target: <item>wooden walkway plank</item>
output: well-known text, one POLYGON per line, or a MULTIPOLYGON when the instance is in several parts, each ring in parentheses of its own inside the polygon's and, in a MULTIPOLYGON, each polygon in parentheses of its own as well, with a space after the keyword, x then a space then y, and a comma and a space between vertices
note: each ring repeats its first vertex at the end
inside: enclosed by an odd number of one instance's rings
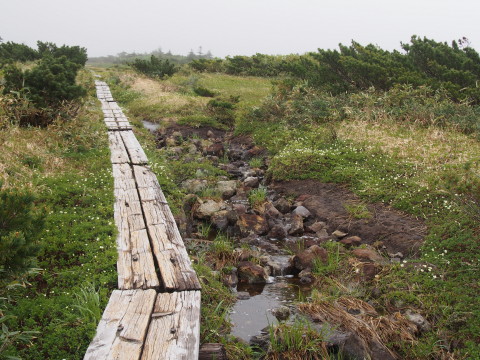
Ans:
POLYGON ((130 158, 131 164, 146 164, 148 161, 147 157, 138 141, 132 131, 123 131, 120 133, 130 158))
POLYGON ((108 134, 111 153, 111 160, 112 164, 122 164, 129 163, 129 156, 119 132, 115 131, 109 131, 108 134))
POLYGON ((141 354, 157 295, 155 290, 151 289, 149 290, 115 290, 112 294, 98 326, 96 335, 86 352, 83 360, 121 359, 130 360, 140 359, 141 354))
POLYGON ((134 289, 143 288, 143 289, 161 286, 156 272, 150 242, 146 228, 141 204, 131 168, 128 164, 113 164, 114 171, 114 186, 115 190, 114 217, 118 230, 117 243, 117 247, 119 255, 117 263, 118 279, 118 285, 120 289, 134 289))
POLYGON ((181 292, 167 293, 158 294, 155 304, 150 325, 143 349, 142 360, 155 360, 159 359, 172 360, 183 360, 198 359, 199 347, 199 341, 200 295, 200 291, 185 291, 181 292))
POLYGON ((199 281, 193 268, 188 254, 176 224, 174 218, 161 190, 155 175, 151 170, 146 167, 140 166, 133 166, 135 177, 139 191, 146 222, 152 246, 160 271, 160 275, 163 285, 167 291, 176 290, 196 290, 201 288, 199 281))

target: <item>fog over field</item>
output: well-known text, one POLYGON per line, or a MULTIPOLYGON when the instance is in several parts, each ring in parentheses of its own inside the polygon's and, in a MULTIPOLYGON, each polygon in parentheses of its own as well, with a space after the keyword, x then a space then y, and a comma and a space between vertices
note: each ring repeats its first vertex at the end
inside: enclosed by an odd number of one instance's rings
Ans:
POLYGON ((478 15, 480 11, 480 2, 472 0, 420 0, 391 1, 369 0, 362 1, 348 0, 208 0, 181 0, 173 1, 143 0, 135 3, 127 0, 78 1, 40 0, 2 1, 0 16, 0 35, 4 41, 22 42, 33 47, 38 39, 60 43, 80 45, 88 48, 89 56, 103 56, 122 52, 147 52, 161 47, 163 51, 186 54, 192 49, 196 52, 202 47, 203 52, 211 51, 215 56, 262 53, 276 54, 302 53, 320 48, 334 48, 340 43, 348 44, 353 39, 363 44, 374 43, 385 49, 400 48, 400 41, 407 42, 412 34, 449 42, 464 36, 469 39, 472 47, 480 49, 480 32, 478 26, 478 15))

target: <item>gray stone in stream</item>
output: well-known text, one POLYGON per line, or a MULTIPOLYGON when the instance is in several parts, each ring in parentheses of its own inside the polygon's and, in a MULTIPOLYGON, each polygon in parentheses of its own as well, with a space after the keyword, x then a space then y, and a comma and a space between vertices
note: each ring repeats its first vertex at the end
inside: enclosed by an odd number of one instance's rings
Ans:
POLYGON ((198 151, 197 147, 196 145, 191 143, 192 144, 188 145, 187 149, 189 154, 193 155, 197 153, 198 151))
POLYGON ((249 343, 250 346, 255 347, 261 349, 265 353, 267 353, 270 345, 270 336, 267 332, 267 334, 256 335, 251 337, 249 343))
POLYGON ((206 155, 210 155, 219 157, 223 157, 224 153, 224 147, 222 143, 215 143, 209 146, 204 150, 204 154, 206 155))
POLYGON ((258 177, 254 177, 250 176, 252 177, 247 177, 243 182, 244 186, 252 188, 255 188, 259 186, 260 182, 260 181, 258 177))
POLYGON ((233 204, 232 206, 234 211, 239 215, 244 214, 246 213, 248 208, 247 207, 245 204, 233 204))
POLYGON ((291 313, 290 308, 289 308, 286 306, 281 306, 272 310, 272 314, 280 321, 284 321, 288 319, 289 318, 291 313))
POLYGON ((237 160, 241 160, 241 159, 243 155, 243 151, 240 149, 230 149, 228 152, 228 158, 233 161, 237 160))
POLYGON ((228 211, 224 210, 221 210, 211 215, 211 219, 210 222, 219 230, 223 231, 227 228, 229 223, 228 216, 228 211))
POLYGON ((282 197, 273 203, 273 204, 277 210, 278 210, 282 213, 285 214, 290 212, 290 204, 286 199, 282 197))
POLYGON ((226 206, 223 202, 218 202, 209 199, 205 201, 199 206, 195 212, 195 217, 199 219, 208 219, 215 213, 221 210, 226 206))
POLYGON ((295 214, 292 218, 290 230, 289 228, 288 233, 291 235, 302 235, 304 231, 303 221, 303 217, 299 215, 295 214))
POLYGON ((235 195, 237 188, 237 181, 233 180, 230 180, 226 181, 218 181, 216 187, 217 190, 221 193, 223 198, 226 199, 230 198, 235 195))
POLYGON ((405 317, 411 322, 416 325, 419 330, 423 332, 425 332, 431 330, 431 325, 423 316, 408 309, 405 313, 405 317))
POLYGON ((210 130, 208 130, 206 135, 207 135, 208 138, 213 138, 215 137, 214 133, 210 130))
POLYGON ((386 261, 385 260, 378 252, 373 249, 365 249, 357 248, 352 251, 352 255, 356 257, 358 259, 364 261, 370 261, 376 263, 383 263, 386 261))
POLYGON ((235 287, 238 283, 237 269, 235 267, 230 274, 224 274, 222 278, 222 281, 226 286, 231 287, 235 287))
POLYGON ((181 185, 183 189, 190 193, 196 193, 201 191, 206 188, 208 184, 207 180, 195 179, 188 179, 190 180, 185 180, 181 185))
POLYGON ((293 214, 299 215, 303 218, 305 219, 311 217, 312 215, 310 211, 306 208, 303 206, 298 206, 293 210, 293 214))

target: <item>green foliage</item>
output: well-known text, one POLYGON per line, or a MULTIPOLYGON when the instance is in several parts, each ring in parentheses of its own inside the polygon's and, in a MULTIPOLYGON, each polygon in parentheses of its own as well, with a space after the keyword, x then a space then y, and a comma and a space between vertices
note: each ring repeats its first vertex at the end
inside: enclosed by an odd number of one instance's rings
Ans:
POLYGON ((0 272, 17 273, 25 270, 34 265, 35 255, 39 252, 38 234, 42 227, 43 220, 41 215, 35 205, 35 198, 29 193, 12 189, 2 190, 2 184, 0 181, 0 272))
POLYGON ((5 323, 9 320, 15 317, 7 315, 3 316, 0 311, 0 322, 1 326, 0 333, 0 359, 14 360, 21 359, 7 354, 12 346, 16 346, 20 345, 31 344, 32 341, 39 332, 35 331, 11 331, 5 323))
POLYGON ((269 328, 270 342, 269 348, 265 359, 293 359, 297 360, 304 359, 329 359, 330 357, 327 350, 326 341, 329 335, 329 329, 320 332, 313 329, 310 323, 307 319, 297 317, 292 324, 281 324, 277 326, 272 326, 269 328))
POLYGON ((234 110, 236 105, 239 101, 239 96, 231 96, 229 97, 218 97, 211 100, 207 103, 207 114, 211 116, 220 123, 227 126, 232 126, 235 120, 235 112, 234 110))
POLYGON ((206 72, 213 73, 222 72, 223 70, 223 60, 221 59, 211 59, 201 58, 203 59, 198 59, 191 61, 188 65, 195 70, 199 72, 206 72))
POLYGON ((78 292, 74 294, 76 302, 74 308, 78 309, 82 319, 86 322, 91 324, 95 327, 101 319, 102 314, 102 310, 100 304, 100 296, 93 283, 89 283, 87 282, 78 292))
POLYGON ((161 59, 153 55, 152 54, 149 60, 137 59, 130 63, 128 63, 134 70, 138 72, 153 78, 157 78, 162 79, 172 75, 179 70, 177 67, 167 59, 161 59))
POLYGON ((327 263, 325 263, 319 258, 314 259, 313 264, 312 272, 316 275, 321 275, 323 276, 330 275, 335 272, 339 269, 342 257, 339 250, 343 247, 339 243, 331 241, 324 243, 324 246, 327 250, 328 257, 327 258, 327 263))
POLYGON ((37 41, 38 52, 41 58, 48 57, 60 58, 64 56, 71 62, 75 63, 81 67, 84 67, 86 63, 88 58, 87 53, 87 49, 83 47, 77 46, 71 46, 63 45, 59 48, 56 44, 49 42, 45 42, 37 41))
POLYGON ((248 200, 251 206, 255 208, 261 205, 267 201, 267 188, 263 187, 260 187, 256 189, 252 189, 248 194, 248 200))
POLYGON ((23 63, 36 60, 40 57, 39 53, 35 50, 26 45, 10 42, 0 43, 0 68, 8 63, 17 62, 21 62, 23 63))

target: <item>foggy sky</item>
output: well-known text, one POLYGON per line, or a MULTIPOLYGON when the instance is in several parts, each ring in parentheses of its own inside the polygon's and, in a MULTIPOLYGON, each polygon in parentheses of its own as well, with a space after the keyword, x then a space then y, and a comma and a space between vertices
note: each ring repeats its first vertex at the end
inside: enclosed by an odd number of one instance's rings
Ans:
POLYGON ((352 39, 365 45, 371 43, 390 50, 400 48, 400 42, 408 42, 413 34, 447 42, 465 36, 470 40, 472 48, 480 49, 480 1, 476 0, 321 0, 141 0, 134 1, 117 0, 0 0, 0 35, 4 41, 22 42, 35 48, 37 40, 50 41, 59 44, 78 45, 86 47, 90 57, 116 54, 122 51, 131 52, 147 52, 160 48, 164 51, 185 55, 192 49, 196 52, 201 45, 204 53, 211 50, 214 56, 239 55, 250 55, 255 53, 278 54, 303 53, 321 48, 336 48, 338 43, 349 44, 352 39))

